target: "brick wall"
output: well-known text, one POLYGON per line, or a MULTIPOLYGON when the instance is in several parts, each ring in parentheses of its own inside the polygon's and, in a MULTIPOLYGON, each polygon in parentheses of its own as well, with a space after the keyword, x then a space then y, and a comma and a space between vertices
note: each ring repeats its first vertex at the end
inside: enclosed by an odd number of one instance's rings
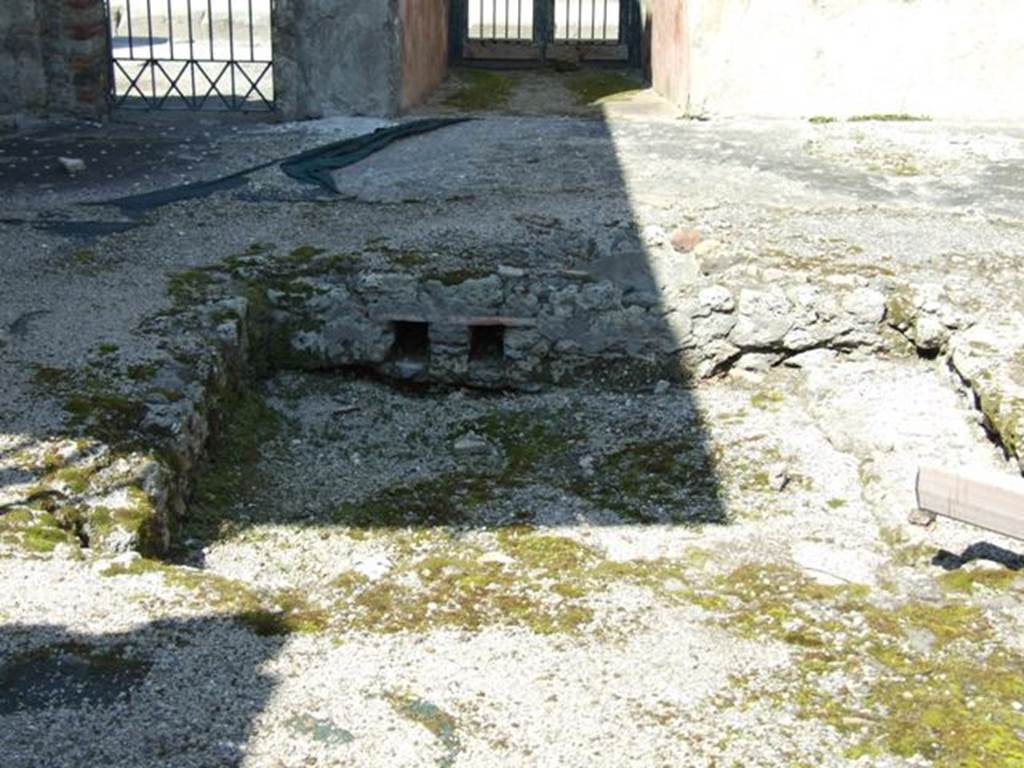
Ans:
POLYGON ((108 64, 108 35, 104 0, 48 0, 60 4, 61 33, 53 51, 57 69, 63 70, 63 86, 59 94, 54 94, 54 109, 83 117, 102 118, 108 112, 107 95, 109 73, 108 64))

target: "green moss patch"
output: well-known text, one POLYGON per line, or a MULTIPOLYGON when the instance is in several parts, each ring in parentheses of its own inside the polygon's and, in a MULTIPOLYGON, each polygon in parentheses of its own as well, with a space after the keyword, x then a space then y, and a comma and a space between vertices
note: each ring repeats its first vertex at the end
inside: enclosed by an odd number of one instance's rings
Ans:
POLYGON ((446 287, 451 287, 459 285, 470 280, 486 278, 494 274, 493 271, 484 268, 468 267, 463 267, 465 268, 449 270, 442 272, 430 273, 425 276, 425 279, 432 280, 436 280, 446 287))
POLYGON ((443 754, 435 764, 440 768, 450 768, 455 764, 458 754, 463 750, 457 730, 458 724, 453 716, 433 703, 409 694, 389 694, 386 699, 397 713, 403 717, 426 728, 438 741, 443 749, 443 754))
POLYGON ((17 507, 4 510, 0 515, 0 531, 8 531, 21 529, 32 523, 35 518, 33 511, 25 507, 17 507))
POLYGON ((568 78, 567 87, 575 96, 578 104, 583 105, 593 104, 612 97, 621 97, 643 89, 643 84, 635 79, 618 72, 602 70, 592 70, 577 72, 568 78))
POLYGON ((751 405, 762 410, 773 410, 776 406, 784 401, 785 397, 784 393, 776 389, 765 389, 754 393, 751 397, 751 405))
POLYGON ((790 645, 797 667, 783 683, 777 674, 768 688, 746 681, 747 696, 765 696, 805 718, 823 721, 848 737, 850 757, 893 755, 907 758, 918 755, 937 768, 996 766, 1006 768, 1022 764, 1024 752, 1020 735, 1024 726, 1024 656, 1000 645, 983 610, 957 599, 935 602, 909 600, 896 604, 876 605, 862 586, 821 586, 789 567, 751 563, 725 576, 696 599, 741 635, 759 640, 769 637, 790 645))
POLYGON ((908 567, 925 565, 933 559, 937 552, 936 547, 921 542, 913 543, 905 531, 900 528, 892 526, 881 526, 879 530, 879 538, 890 550, 891 563, 899 567, 908 567))
POLYGON ((635 442, 618 449, 601 458, 592 477, 575 481, 572 488, 577 494, 621 515, 626 519, 639 522, 673 521, 678 522, 724 522, 724 513, 717 499, 717 481, 711 458, 697 435, 691 437, 635 442))
POLYGON ((132 486, 127 489, 130 505, 111 509, 104 506, 91 507, 79 523, 92 548, 103 550, 108 542, 127 537, 132 543, 132 548, 142 554, 155 554, 163 550, 164 544, 159 526, 158 514, 149 496, 140 488, 132 486))
POLYGON ((357 631, 387 634, 401 632, 419 633, 445 628, 474 632, 493 626, 518 626, 543 635, 582 632, 595 618, 587 599, 622 583, 647 588, 656 595, 675 600, 684 592, 691 564, 689 558, 628 561, 607 561, 599 551, 568 537, 538 531, 524 525, 497 529, 489 538, 496 549, 488 549, 482 544, 468 544, 455 535, 417 536, 409 546, 399 546, 397 562, 385 576, 374 580, 346 571, 330 584, 336 595, 335 605, 342 625, 357 631))
POLYGON ((105 442, 119 444, 138 427, 145 413, 145 407, 143 402, 131 396, 112 390, 104 390, 96 387, 69 395, 65 402, 64 407, 71 417, 70 422, 72 426, 79 427, 105 442))
POLYGON ((1000 351, 982 341, 970 340, 968 344, 969 354, 973 359, 969 365, 970 371, 958 370, 976 396, 979 409, 985 417, 986 426, 1001 444, 1007 453, 1024 461, 1024 397, 1011 386, 1006 386, 1008 379, 1012 382, 1020 362, 1018 358, 1001 359, 1000 351))
POLYGON ((964 567, 941 575, 940 580, 944 588, 952 592, 973 593, 978 588, 999 591, 1007 590, 1016 585, 1024 586, 1024 573, 1006 568, 979 570, 971 570, 964 567))
POLYGON ((325 249, 310 245, 303 245, 295 248, 288 254, 287 261, 300 264, 304 264, 311 261, 321 254, 326 252, 325 249))
POLYGON ((185 568, 150 559, 140 558, 125 565, 112 564, 101 575, 111 577, 159 574, 167 585, 180 588, 191 594, 196 604, 233 618, 259 636, 272 636, 299 633, 317 633, 325 630, 329 622, 328 614, 293 591, 261 593, 241 582, 208 572, 185 568))
POLYGON ((52 553, 58 545, 65 544, 71 546, 77 546, 78 542, 71 533, 58 527, 39 524, 23 529, 21 541, 23 547, 30 552, 43 553, 52 553))
POLYGON ((567 601, 549 590, 537 592, 535 583, 519 577, 515 571, 504 567, 502 563, 481 561, 482 551, 459 547, 456 551, 438 551, 410 560, 387 577, 357 589, 336 604, 351 629, 381 633, 422 632, 437 628, 455 628, 473 632, 493 625, 515 625, 524 626, 539 634, 575 631, 593 617, 591 611, 582 604, 567 601))
POLYGON ((568 462, 567 449, 572 439, 571 426, 561 414, 500 411, 460 426, 459 434, 474 432, 487 438, 501 450, 504 460, 502 467, 468 472, 464 470, 418 480, 383 490, 363 500, 343 503, 332 516, 333 523, 360 528, 390 528, 408 526, 452 526, 467 523, 482 506, 495 499, 503 490, 522 486, 546 478, 568 462))
POLYGON ((1016 398, 1005 398, 995 389, 975 387, 979 392, 979 403, 986 420, 1009 453, 1019 458, 1024 456, 1024 399, 1016 398))
POLYGON ((196 477, 190 514, 183 527, 186 535, 201 539, 215 538, 229 534, 232 529, 232 522, 227 516, 227 511, 249 492, 254 479, 254 469, 259 461, 261 446, 277 436, 281 428, 280 415, 266 404, 264 400, 248 389, 229 396, 222 404, 220 413, 222 418, 219 433, 211 442, 205 459, 196 477))
POLYGON ((450 437, 453 441, 469 431, 486 438, 498 450, 498 465, 488 468, 485 461, 475 470, 464 469, 387 488, 364 499, 342 504, 332 516, 332 523, 363 528, 390 528, 408 526, 460 526, 474 520, 481 522, 480 514, 513 490, 531 485, 545 485, 561 489, 590 503, 636 522, 724 522, 724 511, 717 497, 717 482, 713 463, 695 429, 692 435, 633 442, 594 458, 594 472, 581 473, 577 453, 587 440, 581 427, 569 412, 532 412, 498 411, 462 424, 450 437))
POLYGON ((85 467, 69 466, 57 469, 50 473, 42 479, 42 484, 49 487, 57 485, 65 487, 72 493, 81 494, 89 488, 91 478, 95 473, 96 467, 85 467))
POLYGON ((120 459, 139 465, 139 461, 156 461, 151 457, 131 456, 117 452, 88 451, 96 446, 79 440, 73 456, 74 464, 63 464, 67 459, 54 449, 34 458, 34 467, 46 472, 28 493, 24 505, 11 514, 0 517, 0 528, 25 528, 31 525, 35 530, 23 537, 26 548, 38 552, 52 551, 59 542, 80 545, 103 551, 113 541, 119 546, 127 544, 141 553, 157 552, 163 548, 163 533, 158 512, 149 496, 138 484, 137 478, 104 474, 120 459), (122 491, 115 507, 96 503, 94 496, 113 492, 122 491))
POLYGON ((331 522, 355 528, 392 528, 410 526, 453 526, 468 522, 475 510, 492 498, 497 489, 498 478, 481 475, 455 473, 426 479, 386 489, 360 501, 343 503, 331 516, 331 522))
POLYGON ((760 564, 751 563, 739 567, 715 583, 714 588, 698 594, 698 602, 706 608, 726 611, 725 623, 744 636, 753 637, 768 635, 792 644, 807 647, 825 647, 828 631, 837 627, 834 618, 809 622, 804 620, 806 605, 827 602, 839 612, 845 612, 860 605, 858 601, 864 597, 864 587, 835 587, 818 584, 792 568, 773 564, 760 564))
POLYGON ((517 560, 519 564, 531 571, 541 570, 554 577, 560 573, 580 573, 581 569, 590 569, 601 559, 596 551, 569 538, 560 536, 539 534, 527 528, 507 528, 498 532, 497 540, 502 549, 517 560))
POLYGON ((32 380, 34 385, 42 389, 57 387, 62 388, 69 386, 73 382, 75 377, 73 372, 69 369, 59 368, 48 366, 37 366, 33 371, 32 380))
POLYGON ((444 99, 444 105, 468 111, 483 111, 499 109, 507 105, 514 91, 514 82, 509 76, 493 71, 478 69, 460 69, 453 74, 460 83, 459 89, 444 99))
POLYGON ((905 290, 899 290, 893 292, 886 301, 886 319, 890 325, 902 330, 908 329, 916 322, 917 310, 912 294, 905 290))
POLYGON ((72 266, 80 268, 84 270, 88 270, 96 266, 99 261, 99 255, 94 249, 79 249, 70 254, 68 261, 72 266))
POLYGON ((31 502, 29 506, 16 507, 0 515, 0 538, 4 543, 34 555, 53 553, 61 545, 68 545, 75 553, 81 544, 81 539, 79 534, 81 513, 78 507, 71 505, 46 504, 46 508, 37 502, 31 502))
POLYGON ((867 114, 854 115, 848 118, 848 122, 919 122, 930 121, 932 118, 925 116, 917 116, 905 113, 871 113, 867 114))
POLYGON ((427 264, 437 256, 425 252, 413 249, 403 249, 387 247, 382 247, 380 250, 381 254, 393 265, 406 269, 413 269, 427 264))
POLYGON ((145 405, 140 399, 122 390, 109 369, 92 368, 80 370, 40 367, 34 370, 33 382, 41 395, 61 399, 67 415, 67 425, 78 432, 117 448, 127 448, 134 445, 136 432, 145 414, 145 405))
POLYGON ((128 366, 126 371, 129 378, 134 381, 141 383, 151 381, 156 375, 158 368, 156 364, 150 363, 141 363, 128 366))
POLYGON ((206 299, 212 286, 218 282, 218 275, 216 269, 204 268, 196 268, 170 274, 167 281, 167 291, 174 304, 178 307, 185 307, 195 305, 206 299))
POLYGON ((565 412, 496 411, 479 419, 462 425, 461 430, 465 432, 476 432, 499 446, 506 458, 505 481, 512 481, 515 476, 538 469, 540 464, 559 464, 565 461, 565 453, 573 444, 583 439, 582 432, 565 412))

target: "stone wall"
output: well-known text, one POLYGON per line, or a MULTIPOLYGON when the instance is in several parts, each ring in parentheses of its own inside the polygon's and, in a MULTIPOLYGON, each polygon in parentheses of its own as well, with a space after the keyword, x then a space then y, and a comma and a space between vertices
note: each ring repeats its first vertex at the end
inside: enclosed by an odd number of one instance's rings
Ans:
POLYGON ((875 113, 906 113, 940 118, 1017 119, 1024 117, 1024 63, 1024 5, 1017 0, 780 0, 757 2, 747 0, 648 0, 648 17, 652 30, 654 80, 660 91, 694 113, 739 114, 794 117, 820 115, 841 117, 875 113), (683 69, 679 75, 664 69, 683 69), (678 34, 681 16, 684 34, 678 34))
POLYGON ((880 329, 886 312, 884 292, 866 282, 839 278, 819 288, 799 283, 788 288, 710 284, 698 290, 691 284, 634 286, 622 280, 600 277, 600 270, 528 271, 507 267, 490 274, 417 275, 406 272, 358 272, 330 275, 274 276, 266 297, 277 365, 333 369, 351 367, 374 370, 388 378, 489 387, 520 387, 590 378, 626 383, 710 375, 729 366, 766 367, 808 350, 872 348, 886 345, 880 329))
POLYGON ((41 29, 34 0, 10 0, 0 4, 0 70, 3 74, 4 87, 0 89, 0 113, 44 109, 46 105, 46 81, 43 67, 41 29))
POLYGON ((274 69, 278 108, 289 120, 335 114, 395 115, 421 102, 443 79, 447 66, 447 0, 385 0, 369 3, 359 0, 279 0, 274 15, 274 69))
POLYGON ((424 279, 408 273, 364 273, 345 279, 315 279, 291 285, 293 291, 270 295, 275 308, 274 325, 285 330, 289 348, 286 357, 306 367, 366 367, 393 378, 502 387, 567 380, 617 360, 620 369, 644 362, 671 369, 674 342, 652 305, 658 302, 653 295, 629 294, 608 281, 593 281, 587 274, 559 273, 530 274, 509 267, 493 274, 469 277, 457 274, 424 279))
POLYGON ((101 118, 107 113, 108 69, 108 30, 104 0, 64 0, 60 3, 63 26, 59 40, 55 40, 48 57, 60 71, 66 72, 66 79, 50 75, 52 105, 56 110, 90 118, 101 118))
POLYGON ((400 66, 401 45, 398 18, 398 0, 367 2, 363 0, 279 0, 274 15, 274 76, 278 107, 286 118, 306 118, 334 114, 390 115, 398 111, 401 85, 400 66))
MULTIPOLYGON (((646 392, 668 379, 715 375, 733 367, 758 372, 775 365, 816 366, 833 358, 835 352, 909 354, 908 341, 929 358, 947 353, 949 366, 975 401, 985 424, 1017 462, 1024 460, 1024 386, 1016 384, 1024 326, 1005 315, 972 316, 956 305, 941 284, 924 281, 906 285, 871 268, 866 275, 796 267, 757 272, 692 270, 681 282, 658 276, 650 285, 605 277, 601 262, 584 271, 499 268, 494 272, 418 272, 370 269, 358 256, 298 249, 283 257, 260 251, 232 257, 221 266, 183 272, 173 277, 181 289, 171 309, 151 316, 139 327, 152 341, 143 376, 125 361, 98 351, 79 369, 39 369, 53 398, 89 404, 76 427, 95 439, 40 441, 27 458, 38 479, 20 486, 27 492, 53 491, 76 516, 78 536, 95 552, 165 552, 211 434, 249 376, 280 370, 357 370, 409 381, 531 390, 549 383, 589 383, 646 392)), ((717 250, 704 247, 692 260, 708 268, 717 250)), ((14 496, 9 508, 29 510, 31 499, 14 496)))
POLYGON ((107 112, 106 96, 108 79, 107 56, 107 27, 103 0, 9 0, 0 6, 0 69, 5 85, 0 91, 0 113, 29 112, 68 114, 88 118, 102 118, 107 112))

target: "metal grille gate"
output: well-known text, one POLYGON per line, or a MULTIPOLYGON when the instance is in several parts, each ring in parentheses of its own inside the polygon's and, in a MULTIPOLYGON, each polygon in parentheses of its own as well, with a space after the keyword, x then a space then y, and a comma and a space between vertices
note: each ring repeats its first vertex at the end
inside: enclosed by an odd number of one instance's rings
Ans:
POLYGON ((557 0, 554 10, 554 38, 556 42, 599 43, 619 43, 621 39, 621 27, 622 3, 618 0, 557 0))
POLYGON ((634 59, 639 50, 636 35, 639 30, 639 15, 636 0, 462 0, 454 4, 452 21, 453 59, 540 60, 555 58, 571 58, 584 60, 625 61, 634 59))
POLYGON ((111 56, 110 97, 114 106, 127 108, 250 111, 273 110, 274 102, 271 33, 271 0, 107 0, 111 56))

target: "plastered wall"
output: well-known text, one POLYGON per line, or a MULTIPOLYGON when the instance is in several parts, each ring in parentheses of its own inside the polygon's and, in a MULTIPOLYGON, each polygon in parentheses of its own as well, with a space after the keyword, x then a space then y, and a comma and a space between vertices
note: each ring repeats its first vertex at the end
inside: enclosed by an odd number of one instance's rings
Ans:
POLYGON ((646 7, 652 76, 658 90, 695 113, 788 116, 829 115, 839 117, 865 113, 900 112, 941 118, 1024 119, 1024 4, 1018 0, 647 0, 646 7))
POLYGON ((402 70, 401 109, 405 110, 423 101, 442 82, 447 70, 448 44, 448 0, 400 0, 400 18, 402 30, 402 70))

